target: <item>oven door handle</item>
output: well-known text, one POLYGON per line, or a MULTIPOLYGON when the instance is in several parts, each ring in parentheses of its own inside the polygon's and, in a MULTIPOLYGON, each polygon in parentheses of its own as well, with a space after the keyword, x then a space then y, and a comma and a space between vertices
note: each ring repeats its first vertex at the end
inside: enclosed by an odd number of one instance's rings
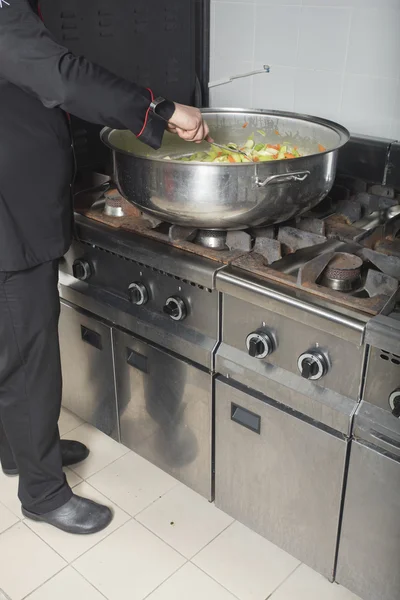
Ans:
POLYGON ((231 420, 236 423, 244 427, 257 434, 261 434, 261 417, 258 415, 236 404, 232 403, 231 406, 231 420))
POLYGON ((103 351, 102 335, 90 329, 83 325, 81 325, 81 340, 98 350, 103 351))
POLYGON ((132 349, 126 346, 126 361, 129 366, 147 374, 148 372, 148 357, 139 353, 132 349))

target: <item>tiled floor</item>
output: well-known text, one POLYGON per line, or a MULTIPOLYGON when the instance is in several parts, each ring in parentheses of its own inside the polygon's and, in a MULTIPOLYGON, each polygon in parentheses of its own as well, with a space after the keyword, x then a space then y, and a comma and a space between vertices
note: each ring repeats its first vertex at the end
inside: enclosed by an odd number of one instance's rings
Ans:
POLYGON ((84 441, 93 451, 87 461, 67 471, 67 477, 76 492, 112 506, 115 516, 109 529, 93 536, 81 537, 65 534, 50 527, 22 519, 16 493, 18 480, 0 475, 0 600, 145 600, 358 600, 356 596, 339 586, 331 584, 287 554, 220 511, 183 485, 64 410, 59 424, 62 435, 84 441))

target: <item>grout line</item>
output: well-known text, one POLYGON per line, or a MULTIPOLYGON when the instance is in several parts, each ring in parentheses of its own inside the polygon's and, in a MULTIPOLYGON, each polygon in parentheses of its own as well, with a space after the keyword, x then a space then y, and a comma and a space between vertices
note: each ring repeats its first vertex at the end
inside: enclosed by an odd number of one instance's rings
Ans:
MULTIPOLYGON (((98 470, 85 477, 73 468, 75 466, 74 465, 67 467, 69 468, 77 475, 82 478, 85 482, 86 481, 95 475, 96 475, 119 460, 120 459, 121 459, 128 454, 131 450, 122 444, 121 445, 118 441, 117 443, 122 447, 126 449, 126 452, 125 452, 117 458, 113 460, 109 463, 103 466, 98 470)), ((115 442, 115 440, 111 440, 113 441, 115 442)), ((102 434, 105 435, 107 434, 102 434)))
MULTIPOLYGON (((113 534, 120 530, 123 527, 133 520, 132 516, 126 521, 124 522, 116 528, 111 531, 101 539, 96 542, 95 544, 86 550, 81 554, 68 563, 69 565, 73 567, 75 563, 88 553, 95 548, 113 534)), ((81 574, 78 570, 79 569, 74 569, 76 570, 81 574)), ((105 531, 108 529, 104 530, 105 531)))
POLYGON ((96 591, 107 600, 109 600, 102 592, 81 573, 71 564, 70 563, 70 568, 72 569, 81 577, 96 591))
POLYGON ((186 563, 182 565, 178 568, 172 573, 162 582, 148 594, 141 600, 145 600, 147 599, 157 590, 163 585, 177 573, 188 564, 189 561, 186 561, 186 563))
POLYGON ((189 561, 192 565, 201 571, 201 572, 212 580, 238 600, 242 600, 235 593, 220 582, 198 565, 190 561, 189 561))
POLYGON ((234 520, 229 524, 217 535, 200 550, 190 559, 192 561, 202 552, 213 542, 221 536, 231 527, 238 521, 234 520))
POLYGON ((28 593, 27 595, 23 597, 23 600, 27 600, 33 594, 53 579, 62 572, 67 569, 69 565, 67 563, 63 568, 56 573, 54 574, 28 593))
POLYGON ((276 587, 266 599, 267 600, 272 599, 273 600, 273 595, 287 582, 302 565, 304 563, 301 563, 295 567, 293 571, 276 587))
POLYGON ((343 101, 344 97, 345 81, 347 73, 347 69, 348 63, 351 33, 354 17, 354 10, 353 6, 350 10, 350 15, 348 33, 346 43, 346 50, 345 59, 342 72, 341 85, 341 91, 339 103, 338 108, 338 118, 341 119, 342 117, 343 101))

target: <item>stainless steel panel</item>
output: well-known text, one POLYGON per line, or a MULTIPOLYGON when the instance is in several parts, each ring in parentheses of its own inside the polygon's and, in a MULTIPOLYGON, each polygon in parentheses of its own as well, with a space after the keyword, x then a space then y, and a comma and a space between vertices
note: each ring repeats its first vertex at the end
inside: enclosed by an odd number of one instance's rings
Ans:
POLYGON ((119 441, 119 432, 115 388, 111 333, 111 328, 97 320, 82 313, 75 307, 70 306, 62 302, 59 328, 61 356, 63 379, 63 406, 108 435, 119 441))
POLYGON ((354 420, 353 435, 355 439, 376 447, 383 453, 387 453, 400 460, 400 419, 394 416, 387 410, 363 401, 359 406, 354 420))
POLYGON ((340 542, 337 573, 336 577, 337 581, 356 593, 364 600, 400 600, 400 573, 399 569, 400 543, 400 462, 358 442, 353 442, 352 447, 345 501, 343 523, 340 542))
MULTIPOLYGON (((276 340, 276 349, 271 355, 261 361, 255 358, 247 366, 252 370, 257 371, 260 363, 267 363, 278 366, 292 373, 299 374, 298 367, 298 358, 306 351, 317 348, 329 358, 330 367, 326 375, 314 383, 314 385, 333 390, 340 394, 356 400, 359 396, 363 358, 363 348, 345 340, 310 326, 304 322, 305 318, 301 319, 291 318, 264 306, 250 305, 241 299, 228 295, 223 296, 223 320, 222 337, 224 344, 240 350, 247 356, 246 340, 249 334, 263 327, 272 332, 276 340)), ((244 356, 239 365, 243 364, 244 356)))
POLYGON ((137 339, 119 331, 114 332, 117 393, 122 443, 210 500, 212 499, 212 378, 210 374, 186 363, 137 339))
POLYGON ((391 412, 389 401, 390 396, 395 390, 400 388, 400 347, 397 347, 397 355, 374 348, 370 349, 364 395, 365 401, 380 407, 391 412))
POLYGON ((234 267, 229 266, 217 273, 216 278, 216 288, 227 296, 231 296, 248 303, 257 306, 325 332, 359 346, 363 343, 365 324, 368 319, 363 315, 341 308, 334 304, 322 301, 313 296, 314 303, 310 303, 310 295, 305 290, 299 289, 294 290, 264 281, 249 273, 234 267))
MULTIPOLYGON (((69 302, 80 306, 86 310, 114 324, 178 354, 209 369, 213 367, 213 351, 217 343, 217 326, 214 336, 209 337, 196 329, 186 327, 181 323, 173 321, 164 315, 147 310, 143 307, 132 306, 127 300, 106 289, 79 281, 61 271, 59 289, 61 298, 69 302)), ((217 292, 213 292, 213 301, 218 302, 217 292)))
POLYGON ((183 279, 187 278, 199 285, 213 289, 215 287, 214 276, 220 264, 212 260, 175 248, 168 244, 158 242, 132 232, 119 229, 115 229, 79 215, 75 215, 77 237, 89 244, 96 246, 125 258, 141 263, 150 267, 183 279))
POLYGON ((365 338, 366 343, 377 348, 396 354, 400 354, 400 320, 397 319, 391 316, 385 316, 379 315, 371 319, 370 319, 366 327, 365 338))
POLYGON ((347 442, 272 405, 261 401, 221 381, 216 382, 216 505, 331 580, 333 576, 345 463, 347 442), (255 427, 242 426, 231 419, 237 408, 232 409, 232 404, 251 413, 250 423, 256 421, 253 416, 260 417, 260 434, 255 427))
POLYGON ((352 417, 357 407, 357 401, 326 388, 317 385, 313 382, 304 379, 299 375, 295 374, 269 363, 265 360, 257 360, 243 352, 223 343, 219 348, 216 360, 216 372, 225 377, 229 377, 243 385, 259 392, 277 399, 288 408, 295 410, 324 425, 346 436, 350 435, 351 431, 352 417))

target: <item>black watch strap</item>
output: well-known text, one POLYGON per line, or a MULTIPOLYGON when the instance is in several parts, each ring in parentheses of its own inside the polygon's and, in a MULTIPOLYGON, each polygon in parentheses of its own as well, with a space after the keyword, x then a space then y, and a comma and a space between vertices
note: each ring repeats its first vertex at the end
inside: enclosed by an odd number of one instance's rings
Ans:
POLYGON ((171 101, 165 99, 161 97, 156 97, 150 104, 150 111, 157 115, 166 121, 169 121, 173 115, 175 111, 175 104, 171 101))

